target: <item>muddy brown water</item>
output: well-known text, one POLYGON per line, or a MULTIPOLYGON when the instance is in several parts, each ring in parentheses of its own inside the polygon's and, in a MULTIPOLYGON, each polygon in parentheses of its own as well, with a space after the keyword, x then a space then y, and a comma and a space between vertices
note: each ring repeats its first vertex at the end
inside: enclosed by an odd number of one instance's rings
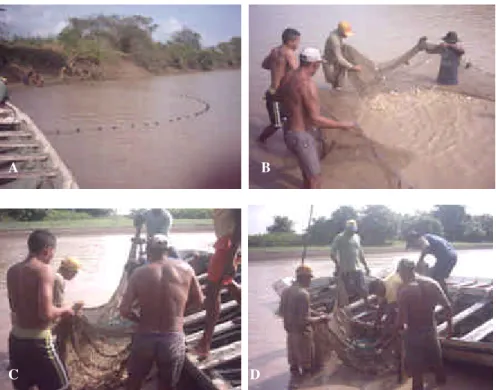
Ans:
MULTIPOLYGON (((115 290, 121 277, 124 264, 127 260, 133 234, 92 235, 62 234, 58 236, 57 248, 53 265, 55 270, 58 266, 60 260, 66 256, 75 256, 81 261, 82 269, 75 279, 66 285, 66 298, 69 302, 83 299, 88 307, 100 305, 106 302, 115 290)), ((8 268, 25 257, 27 236, 17 232, 10 235, 3 232, 0 236, 0 390, 11 388, 5 369, 8 357, 7 352, 7 340, 10 329, 10 318, 6 286, 6 273, 8 268)), ((172 233, 170 235, 173 243, 179 249, 186 249, 209 250, 215 241, 215 236, 213 232, 191 233, 172 233)))
POLYGON ((11 93, 12 102, 29 115, 43 132, 74 175, 81 188, 240 188, 241 182, 241 115, 241 72, 236 70, 196 73, 172 76, 158 76, 131 80, 109 81, 98 83, 79 83, 41 88, 15 87, 11 93))
POLYGON ((356 90, 349 81, 341 93, 330 92, 320 70, 314 77, 320 88, 322 112, 344 120, 356 120, 363 128, 366 138, 338 130, 325 130, 326 137, 335 146, 322 162, 323 186, 330 188, 495 188, 494 155, 494 6, 250 6, 250 24, 258 28, 250 28, 250 187, 255 188, 300 188, 301 175, 294 158, 285 146, 281 131, 273 136, 263 148, 254 141, 268 121, 262 96, 269 82, 269 73, 261 69, 260 64, 270 48, 279 44, 281 31, 289 26, 299 29, 302 34, 301 47, 312 46, 322 49, 329 32, 342 19, 349 20, 356 34, 346 42, 377 63, 387 62, 399 56, 411 48, 421 36, 427 36, 430 42, 437 42, 449 29, 457 31, 467 52, 466 59, 474 65, 471 69, 460 69, 460 86, 439 89, 435 85, 440 56, 420 53, 407 64, 386 76, 381 93, 377 91, 366 98, 357 96, 356 90), (271 162, 271 173, 261 174, 261 161, 271 162), (380 106, 374 99, 382 100, 380 106), (398 175, 403 183, 398 185, 398 175))
MULTIPOLYGON (((293 275, 294 270, 301 260, 295 257, 286 260, 250 262, 249 266, 248 299, 248 328, 249 346, 248 350, 249 368, 260 370, 260 379, 249 381, 249 388, 255 390, 286 389, 290 378, 286 355, 286 336, 281 319, 275 315, 280 300, 271 286, 276 280, 293 275)), ((396 385, 394 377, 377 378, 364 376, 334 361, 327 367, 320 384, 306 387, 313 390, 345 390, 407 390, 411 388, 411 383, 401 387, 396 385)), ((461 364, 449 364, 448 368, 449 382, 445 389, 464 390, 480 389, 485 390, 492 389, 492 370, 476 368, 461 364)), ((494 255, 493 250, 460 250, 458 263, 451 275, 487 277, 491 272, 494 255)), ((378 254, 367 256, 367 260, 373 274, 390 265, 392 261, 405 257, 416 259, 419 254, 414 252, 378 254)), ((312 268, 316 277, 328 276, 333 273, 333 267, 328 257, 312 257, 306 261, 312 268)), ((427 262, 432 262, 432 258, 427 258, 427 262)))

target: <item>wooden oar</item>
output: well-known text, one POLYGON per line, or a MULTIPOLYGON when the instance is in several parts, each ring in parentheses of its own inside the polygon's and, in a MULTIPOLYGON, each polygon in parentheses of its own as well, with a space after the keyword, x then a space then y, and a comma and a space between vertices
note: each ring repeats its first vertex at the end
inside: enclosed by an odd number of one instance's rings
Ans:
POLYGON ((313 205, 311 205, 310 210, 309 218, 307 226, 307 230, 304 236, 303 247, 301 262, 303 266, 304 264, 307 252, 308 240, 308 232, 312 219, 313 209, 313 205))

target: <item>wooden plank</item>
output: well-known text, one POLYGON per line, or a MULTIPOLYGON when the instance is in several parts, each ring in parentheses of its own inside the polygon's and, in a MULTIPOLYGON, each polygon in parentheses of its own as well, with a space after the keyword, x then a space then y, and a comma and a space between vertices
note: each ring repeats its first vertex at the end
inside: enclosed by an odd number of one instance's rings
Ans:
POLYGON ((59 172, 55 170, 52 170, 48 171, 29 171, 17 173, 0 172, 0 179, 25 179, 46 178, 52 178, 56 177, 59 173, 59 172))
POLYGON ((205 360, 197 364, 200 370, 210 369, 221 364, 234 360, 241 357, 241 341, 237 341, 225 346, 221 347, 210 351, 209 357, 205 360))
POLYGON ((5 154, 0 154, 0 163, 3 162, 13 162, 34 161, 44 161, 48 159, 49 158, 48 154, 37 154, 27 155, 5 154))
POLYGON ((459 338, 460 340, 468 342, 479 342, 483 340, 488 335, 493 332, 493 320, 491 317, 491 319, 487 321, 467 334, 462 337, 459 338))
POLYGON ((10 141, 12 142, 6 141, 8 142, 0 142, 0 149, 4 149, 23 148, 37 148, 41 147, 39 143, 33 142, 28 142, 10 141))
POLYGON ((31 132, 27 131, 2 131, 0 128, 0 138, 9 137, 33 137, 33 135, 31 132))
MULTIPOLYGON (((474 314, 479 311, 483 308, 489 303, 485 301, 482 302, 478 302, 476 303, 464 310, 454 316, 452 321, 454 326, 459 323, 463 320, 474 314)), ((441 324, 437 326, 437 332, 440 333, 444 333, 447 329, 447 321, 446 321, 441 324)))
MULTIPOLYGON (((190 325, 198 322, 204 320, 205 316, 206 316, 206 312, 207 311, 203 310, 202 311, 192 314, 184 318, 184 326, 188 326, 190 325)), ((235 301, 230 301, 221 305, 220 310, 221 314, 233 309, 238 306, 237 302, 235 301)))
MULTIPOLYGON (((239 328, 240 328, 239 325, 235 324, 231 321, 226 321, 228 322, 221 323, 215 326, 214 331, 214 336, 223 333, 227 331, 232 330, 239 328)), ((197 342, 202 338, 204 332, 202 329, 201 331, 187 335, 186 338, 186 343, 189 344, 197 342)))

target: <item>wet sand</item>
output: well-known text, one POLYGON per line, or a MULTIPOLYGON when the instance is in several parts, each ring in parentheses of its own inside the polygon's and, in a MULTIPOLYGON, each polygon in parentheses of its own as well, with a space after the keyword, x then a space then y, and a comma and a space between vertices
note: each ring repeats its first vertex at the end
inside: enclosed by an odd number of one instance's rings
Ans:
MULTIPOLYGON (((248 313, 249 329, 249 369, 260 369, 260 379, 249 381, 249 388, 255 390, 287 389, 290 378, 286 357, 286 336, 280 318, 275 315, 280 300, 271 286, 277 279, 292 275, 296 266, 299 262, 298 256, 294 255, 276 262, 257 261, 249 264, 249 309, 248 313)), ((314 390, 334 389, 345 390, 408 390, 412 385, 408 382, 398 387, 395 375, 382 378, 366 376, 344 366, 336 359, 329 362, 325 370, 305 387, 314 390)), ((481 390, 492 389, 492 370, 450 363, 447 364, 449 384, 442 389, 465 390, 479 389, 481 390)), ((459 250, 460 261, 453 273, 467 274, 469 270, 479 269, 478 273, 487 273, 491 267, 493 254, 492 250, 459 250)), ((416 257, 416 253, 398 253, 366 256, 373 274, 391 264, 392 259, 397 259, 406 255, 416 257)), ((330 260, 326 257, 313 257, 307 260, 317 277, 331 274, 333 270, 330 260)))
POLYGON ((30 116, 47 137, 62 159, 73 173, 80 188, 241 188, 241 151, 240 110, 241 95, 240 70, 142 78, 133 80, 53 86, 45 88, 25 88, 14 90, 10 99, 30 116))
POLYGON ((256 143, 256 138, 267 124, 267 116, 261 96, 268 83, 268 73, 260 69, 260 63, 267 50, 278 43, 277 38, 284 27, 291 24, 302 32, 302 46, 322 47, 333 24, 323 15, 332 15, 332 20, 339 18, 349 19, 352 11, 356 35, 347 42, 370 59, 380 63, 396 58, 415 44, 420 36, 428 35, 429 41, 436 42, 440 29, 456 27, 460 35, 464 34, 463 44, 467 51, 467 60, 476 65, 466 70, 460 67, 459 86, 439 88, 435 82, 439 65, 439 56, 420 53, 410 62, 386 77, 381 89, 366 96, 358 96, 356 88, 348 81, 342 93, 331 92, 320 70, 314 78, 320 88, 321 109, 323 114, 342 120, 358 121, 366 137, 339 130, 324 130, 327 140, 333 147, 322 163, 323 188, 495 188, 494 147, 494 40, 494 7, 463 6, 459 7, 427 6, 322 6, 266 7, 256 6, 251 14, 251 22, 265 26, 264 20, 272 16, 274 22, 262 29, 251 29, 250 42, 250 188, 301 188, 302 181, 296 158, 286 149, 281 132, 277 133, 262 147, 256 143), (261 162, 271 162, 271 173, 261 173, 261 162), (483 45, 477 37, 484 29, 490 37, 483 45), (374 35, 366 34, 372 15, 374 20, 374 35))

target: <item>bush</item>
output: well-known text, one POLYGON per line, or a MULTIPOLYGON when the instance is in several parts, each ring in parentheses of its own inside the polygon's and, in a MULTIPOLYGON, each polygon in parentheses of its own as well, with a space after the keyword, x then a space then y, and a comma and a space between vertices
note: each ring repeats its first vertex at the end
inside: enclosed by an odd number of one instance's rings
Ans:
POLYGON ((83 212, 76 212, 71 210, 57 209, 50 209, 47 213, 44 220, 48 221, 69 220, 79 220, 90 219, 93 217, 87 213, 83 212))
POLYGON ((303 242, 302 236, 295 233, 272 233, 268 234, 250 235, 248 243, 250 247, 268 247, 291 246, 301 246, 303 242))

